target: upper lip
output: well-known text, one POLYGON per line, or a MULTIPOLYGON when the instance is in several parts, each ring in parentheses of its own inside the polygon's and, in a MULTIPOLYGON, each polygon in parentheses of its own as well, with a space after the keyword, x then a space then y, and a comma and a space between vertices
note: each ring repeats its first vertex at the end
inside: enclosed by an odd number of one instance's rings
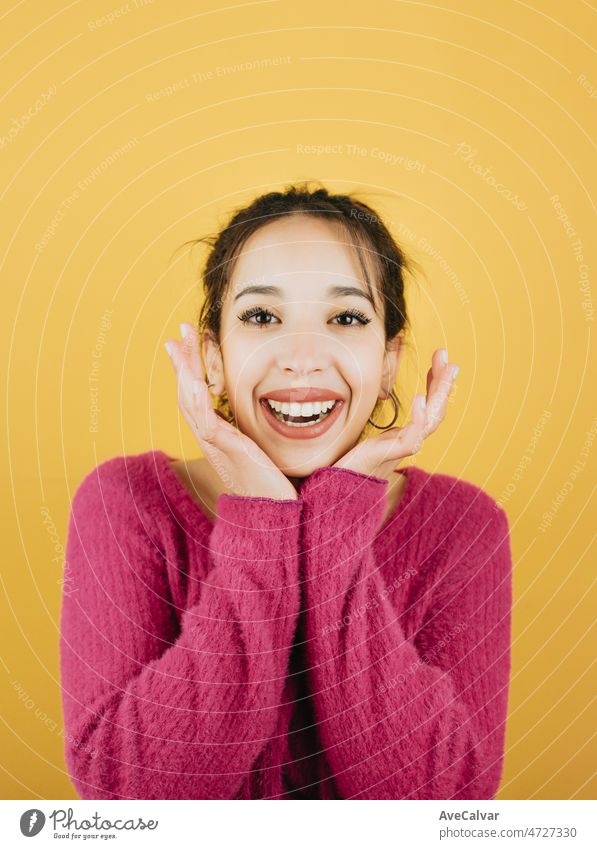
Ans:
POLYGON ((342 395, 330 389, 313 387, 308 387, 304 388, 297 388, 272 390, 262 395, 259 400, 269 399, 281 402, 293 403, 313 402, 329 400, 343 400, 342 395))

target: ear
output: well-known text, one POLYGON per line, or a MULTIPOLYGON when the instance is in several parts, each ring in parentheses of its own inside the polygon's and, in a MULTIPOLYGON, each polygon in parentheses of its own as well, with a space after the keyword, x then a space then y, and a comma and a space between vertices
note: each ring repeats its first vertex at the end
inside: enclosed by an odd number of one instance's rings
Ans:
POLYGON ((205 330, 202 335, 201 344, 201 351, 206 373, 206 382, 214 384, 209 391, 216 395, 222 395, 225 390, 224 373, 223 362, 220 349, 210 330, 205 330))
POLYGON ((380 389, 383 394, 382 397, 383 401, 389 397, 389 390, 393 388, 396 378, 403 350, 403 339, 402 335, 398 334, 387 342, 384 354, 384 359, 380 389))

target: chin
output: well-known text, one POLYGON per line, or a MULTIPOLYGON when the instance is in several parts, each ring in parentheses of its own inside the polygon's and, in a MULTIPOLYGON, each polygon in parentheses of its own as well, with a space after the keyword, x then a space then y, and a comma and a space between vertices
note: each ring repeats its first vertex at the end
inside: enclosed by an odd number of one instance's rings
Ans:
POLYGON ((290 479, 301 479, 309 476, 318 468, 333 466, 344 452, 337 455, 335 451, 333 455, 322 452, 320 458, 305 458, 304 463, 298 463, 296 460, 287 462, 279 461, 272 457, 272 461, 276 463, 281 472, 290 479))

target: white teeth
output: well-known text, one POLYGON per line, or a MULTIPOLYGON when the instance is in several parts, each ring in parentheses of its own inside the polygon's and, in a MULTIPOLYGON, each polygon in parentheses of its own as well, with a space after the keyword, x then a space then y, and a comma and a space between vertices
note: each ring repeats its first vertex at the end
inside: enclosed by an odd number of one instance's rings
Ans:
POLYGON ((266 399, 277 418, 289 426, 294 427, 307 427, 322 421, 328 414, 336 403, 335 399, 322 402, 291 403, 274 401, 269 399, 266 399), (317 418, 310 422, 293 422, 285 421, 283 415, 295 417, 308 417, 316 415, 317 418))
POLYGON ((267 399, 271 408, 277 412, 295 417, 306 417, 310 416, 331 410, 335 403, 335 399, 322 402, 312 402, 300 403, 294 402, 290 403, 286 402, 280 402, 267 399))

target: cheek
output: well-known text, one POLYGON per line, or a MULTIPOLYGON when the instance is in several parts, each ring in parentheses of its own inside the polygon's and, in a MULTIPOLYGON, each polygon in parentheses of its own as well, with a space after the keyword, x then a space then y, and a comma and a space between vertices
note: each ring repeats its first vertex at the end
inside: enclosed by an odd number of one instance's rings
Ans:
POLYGON ((224 378, 229 401, 236 413, 242 415, 243 410, 253 405, 258 388, 263 382, 263 370, 262 355, 251 346, 243 345, 230 345, 223 351, 224 378))
POLYGON ((350 361, 346 363, 345 378, 349 384, 353 399, 358 403, 361 399, 365 404, 370 396, 376 396, 379 390, 381 375, 382 364, 377 356, 372 356, 370 350, 359 350, 355 348, 351 353, 350 361))

